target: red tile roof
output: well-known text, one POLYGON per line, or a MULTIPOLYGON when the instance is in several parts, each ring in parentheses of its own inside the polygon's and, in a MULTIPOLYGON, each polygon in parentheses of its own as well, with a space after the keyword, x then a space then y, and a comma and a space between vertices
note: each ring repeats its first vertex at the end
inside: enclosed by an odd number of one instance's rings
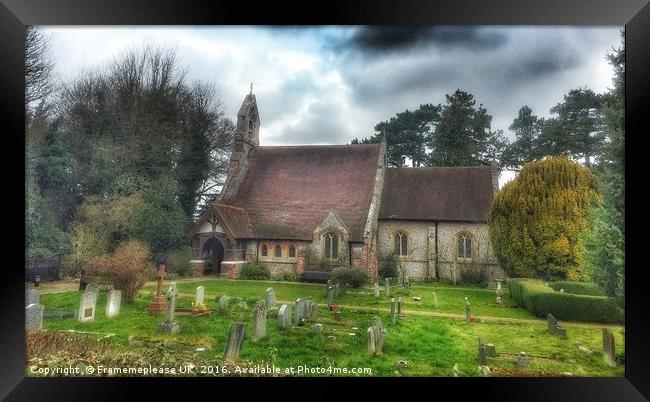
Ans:
POLYGON ((387 168, 385 176, 379 215, 379 219, 458 221, 486 221, 488 212, 493 200, 492 173, 490 166, 478 167, 434 167, 412 168, 387 168))
MULTIPOLYGON (((380 150, 380 144, 359 144, 353 145, 295 146, 257 146, 252 152, 247 172, 237 194, 222 203, 242 208, 250 226, 249 230, 239 231, 248 235, 241 237, 256 238, 312 240, 314 230, 327 216, 329 211, 333 211, 350 230, 350 241, 363 241, 363 234, 372 195, 380 150)), ((239 228, 247 226, 240 223, 239 228)))

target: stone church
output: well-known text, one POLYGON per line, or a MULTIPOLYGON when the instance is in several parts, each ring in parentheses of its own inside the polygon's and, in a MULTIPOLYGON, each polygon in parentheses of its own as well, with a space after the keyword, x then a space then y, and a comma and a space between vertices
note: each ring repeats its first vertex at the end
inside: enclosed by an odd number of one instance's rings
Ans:
POLYGON ((234 277, 246 261, 262 261, 273 274, 304 271, 311 260, 326 261, 331 265, 363 267, 371 277, 377 277, 379 267, 386 256, 394 254, 404 273, 412 278, 446 278, 460 281, 463 270, 482 269, 488 278, 506 277, 497 265, 488 238, 487 215, 498 186, 495 166, 456 167, 391 168, 386 165, 386 143, 376 144, 287 146, 261 146, 259 142, 260 117, 255 95, 250 91, 237 114, 236 135, 227 178, 217 201, 200 216, 190 233, 192 256, 191 264, 195 275, 218 275, 234 277))

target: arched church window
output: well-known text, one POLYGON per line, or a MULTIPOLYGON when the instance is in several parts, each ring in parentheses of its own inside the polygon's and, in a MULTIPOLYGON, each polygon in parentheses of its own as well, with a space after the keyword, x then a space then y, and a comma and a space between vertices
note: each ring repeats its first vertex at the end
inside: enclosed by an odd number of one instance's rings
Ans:
POLYGON ((268 248, 266 244, 263 244, 261 248, 261 255, 266 257, 267 255, 268 257, 268 248))
POLYGON ((338 258, 338 235, 334 233, 326 233, 324 236, 324 254, 325 258, 333 259, 338 258))
POLYGON ((276 257, 281 257, 282 255, 282 250, 280 245, 276 245, 274 249, 275 258, 276 257))
POLYGON ((458 258, 461 259, 472 259, 472 251, 473 243, 471 234, 466 232, 462 232, 457 236, 457 240, 458 258))
POLYGON ((294 245, 290 245, 288 251, 290 259, 291 258, 295 258, 296 256, 296 249, 294 245))
POLYGON ((406 232, 402 230, 395 232, 393 240, 394 240, 394 251, 396 256, 404 257, 408 255, 408 236, 406 232))

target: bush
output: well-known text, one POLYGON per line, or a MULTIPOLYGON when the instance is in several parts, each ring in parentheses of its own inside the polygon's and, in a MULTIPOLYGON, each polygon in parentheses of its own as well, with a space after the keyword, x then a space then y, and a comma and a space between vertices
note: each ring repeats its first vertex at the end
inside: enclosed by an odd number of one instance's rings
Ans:
POLYGON ((153 269, 151 262, 152 255, 147 245, 135 240, 131 240, 120 244, 113 254, 90 259, 84 270, 86 275, 107 278, 112 282, 114 288, 122 291, 122 297, 125 303, 132 303, 140 290, 143 287, 148 275, 153 269))
POLYGON ((167 264, 166 268, 170 274, 175 274, 179 277, 191 276, 191 266, 189 261, 191 260, 191 256, 189 247, 180 247, 169 252, 167 257, 167 264))
POLYGON ((369 278, 367 272, 363 268, 343 267, 336 268, 331 272, 330 278, 333 284, 339 283, 338 284, 344 287, 358 288, 362 286, 368 282, 369 278))
POLYGON ((242 279, 260 280, 269 279, 271 276, 269 269, 263 264, 259 262, 246 262, 242 267, 237 278, 242 279))
POLYGON ((524 307, 537 317, 544 318, 550 313, 559 320, 600 322, 605 323, 624 323, 624 313, 611 298, 599 296, 582 295, 556 292, 541 281, 528 279, 514 279, 509 282, 511 298, 524 307))
POLYGON ((593 205, 600 201, 596 177, 589 169, 564 157, 550 157, 540 161, 527 163, 515 179, 507 183, 498 193, 492 205, 488 218, 490 240, 500 264, 510 277, 542 278, 548 280, 577 280, 582 277, 581 266, 583 258, 583 249, 579 241, 580 237, 588 228, 588 215, 593 205))
POLYGON ((277 281, 299 282, 303 280, 302 276, 303 275, 296 272, 287 272, 276 275, 272 275, 271 279, 277 281))
POLYGON ((390 253, 384 258, 382 262, 378 273, 381 279, 390 278, 398 278, 398 262, 394 253, 390 253))
POLYGON ((460 269, 461 282, 469 284, 482 285, 487 285, 487 268, 485 264, 471 263, 469 264, 461 264, 460 269))
POLYGON ((606 296, 603 290, 599 288, 597 284, 591 283, 579 282, 567 281, 557 281, 553 282, 549 282, 548 285, 553 289, 559 292, 561 288, 566 293, 579 295, 606 296))

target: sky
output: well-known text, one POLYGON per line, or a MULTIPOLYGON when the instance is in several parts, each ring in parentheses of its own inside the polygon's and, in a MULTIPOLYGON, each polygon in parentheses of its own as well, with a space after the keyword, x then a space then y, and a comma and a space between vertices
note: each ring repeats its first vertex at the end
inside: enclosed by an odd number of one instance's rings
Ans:
MULTIPOLYGON (((81 72, 111 61, 127 50, 142 47, 145 43, 170 48, 176 51, 190 81, 198 80, 215 84, 227 116, 233 120, 252 83, 260 114, 260 145, 344 144, 374 134, 374 125, 408 109, 413 110, 425 103, 444 104, 446 95, 460 89, 473 94, 477 105, 482 104, 493 117, 492 130, 502 130, 510 140, 514 137, 508 128, 522 106, 527 105, 540 117, 549 116, 549 109, 556 105, 570 89, 586 87, 601 93, 612 87, 613 72, 604 55, 621 44, 620 27, 494 26, 368 27, 333 26, 319 27, 117 27, 49 26, 44 28, 51 36, 50 43, 58 77, 64 82, 71 80, 81 72)), ((500 185, 515 175, 507 171, 500 179, 500 185)))

